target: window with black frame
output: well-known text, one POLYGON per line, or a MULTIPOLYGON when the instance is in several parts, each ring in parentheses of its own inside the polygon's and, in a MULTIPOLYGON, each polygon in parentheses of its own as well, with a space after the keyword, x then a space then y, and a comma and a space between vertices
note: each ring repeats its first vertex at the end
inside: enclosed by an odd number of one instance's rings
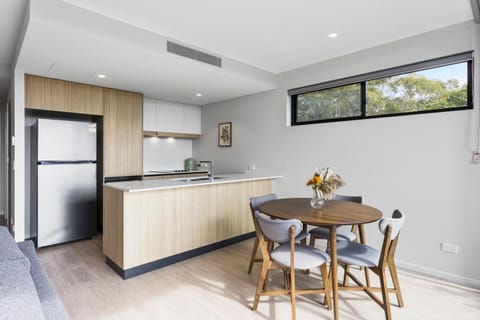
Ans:
POLYGON ((326 122, 351 120, 391 116, 422 113, 471 109, 473 105, 472 100, 472 52, 468 52, 389 69, 289 90, 291 102, 292 125, 297 125, 326 122))

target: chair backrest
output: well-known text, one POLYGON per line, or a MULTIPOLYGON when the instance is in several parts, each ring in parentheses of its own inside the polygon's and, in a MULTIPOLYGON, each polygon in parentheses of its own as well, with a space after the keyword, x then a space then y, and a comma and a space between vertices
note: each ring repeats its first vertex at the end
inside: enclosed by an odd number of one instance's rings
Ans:
POLYGON ((361 196, 355 196, 343 195, 339 195, 335 194, 334 199, 334 200, 338 200, 354 202, 357 203, 362 204, 363 200, 363 197, 361 196))
POLYGON ((255 211, 255 216, 258 222, 258 224, 264 236, 268 239, 277 242, 282 243, 290 240, 290 229, 292 225, 295 227, 295 237, 302 231, 303 225, 301 221, 297 219, 284 220, 278 219, 273 220, 269 217, 265 215, 260 213, 259 211, 255 211))
POLYGON ((405 216, 404 215, 400 210, 396 209, 393 213, 391 218, 384 218, 379 221, 379 228, 381 233, 385 235, 386 230, 389 225, 391 226, 391 229, 390 240, 394 240, 400 231, 403 225, 405 220, 405 216))
POLYGON ((254 216, 256 210, 258 210, 260 206, 261 205, 269 201, 278 199, 277 198, 277 195, 272 193, 270 194, 264 195, 256 197, 251 197, 250 200, 250 205, 252 216, 254 216))

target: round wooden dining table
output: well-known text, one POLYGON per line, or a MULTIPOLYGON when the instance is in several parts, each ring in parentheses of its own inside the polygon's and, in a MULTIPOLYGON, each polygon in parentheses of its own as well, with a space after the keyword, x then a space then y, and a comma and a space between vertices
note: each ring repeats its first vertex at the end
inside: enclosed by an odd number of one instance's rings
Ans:
POLYGON ((283 219, 297 219, 306 225, 320 226, 329 228, 330 232, 331 268, 334 320, 339 319, 338 312, 338 293, 337 270, 337 256, 336 233, 337 227, 345 225, 359 225, 360 242, 365 243, 365 237, 364 224, 378 221, 382 216, 382 212, 376 208, 366 205, 347 201, 335 200, 327 200, 322 208, 312 208, 310 205, 310 198, 285 198, 270 201, 263 204, 259 207, 259 211, 276 218, 283 219))

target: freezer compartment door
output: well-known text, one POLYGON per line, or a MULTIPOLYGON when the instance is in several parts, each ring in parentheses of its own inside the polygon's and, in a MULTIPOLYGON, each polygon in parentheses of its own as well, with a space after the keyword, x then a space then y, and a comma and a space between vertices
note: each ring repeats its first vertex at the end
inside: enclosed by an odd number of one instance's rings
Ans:
POLYGON ((96 125, 88 122, 42 119, 38 119, 38 161, 42 161, 55 160, 59 161, 82 160, 96 160, 96 125))
POLYGON ((63 164, 61 165, 38 165, 38 172, 38 247, 46 246, 76 240, 90 238, 96 234, 96 164, 63 164))

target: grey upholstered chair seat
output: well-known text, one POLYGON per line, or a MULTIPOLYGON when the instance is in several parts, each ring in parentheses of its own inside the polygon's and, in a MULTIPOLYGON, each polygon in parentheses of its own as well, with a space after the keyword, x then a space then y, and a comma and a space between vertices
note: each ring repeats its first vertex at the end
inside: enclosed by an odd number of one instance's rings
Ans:
POLYGON ((380 251, 367 245, 349 241, 337 241, 337 258, 339 263, 364 267, 371 267, 378 266, 380 255, 380 251))
POLYGON ((295 238, 296 241, 299 241, 304 239, 307 238, 308 234, 308 233, 302 230, 295 238))
MULTIPOLYGON (((349 227, 341 227, 337 228, 337 240, 343 240, 354 241, 356 238, 356 234, 352 232, 351 232, 349 227)), ((330 235, 330 232, 328 228, 324 227, 317 227, 310 230, 309 233, 313 235, 317 238, 324 239, 329 239, 330 235)))
MULTIPOLYGON (((317 249, 313 249, 308 246, 300 244, 295 244, 294 259, 294 269, 308 269, 316 267, 323 264, 329 260, 329 255, 317 249)), ((288 242, 282 244, 271 252, 271 258, 279 264, 286 267, 290 267, 290 243, 288 242)))
MULTIPOLYGON (((342 226, 337 228, 336 232, 336 236, 337 240, 343 240, 354 241, 357 237, 356 230, 357 226, 342 226)), ((321 227, 317 227, 309 230, 310 236, 310 246, 314 247, 316 239, 321 239, 330 240, 330 232, 329 228, 321 227)), ((335 195, 334 200, 348 201, 361 204, 363 200, 362 196, 337 195, 335 195)))

